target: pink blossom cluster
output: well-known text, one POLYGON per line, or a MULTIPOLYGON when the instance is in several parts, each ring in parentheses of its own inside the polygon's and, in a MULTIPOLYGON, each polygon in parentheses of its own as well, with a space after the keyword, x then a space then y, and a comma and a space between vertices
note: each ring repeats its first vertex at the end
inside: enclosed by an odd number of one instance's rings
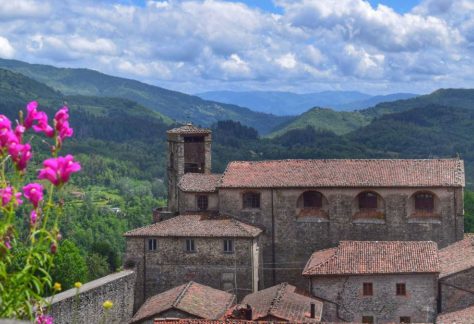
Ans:
MULTIPOLYGON (((42 132, 48 137, 56 137, 56 144, 51 151, 57 152, 60 148, 64 139, 73 136, 73 130, 69 124, 69 118, 68 107, 64 106, 56 112, 53 122, 53 127, 48 124, 48 117, 46 113, 38 110, 38 102, 32 101, 26 106, 27 112, 24 121, 13 128, 10 120, 5 115, 0 115, 0 158, 9 155, 18 171, 23 172, 27 167, 29 162, 32 157, 31 145, 23 142, 24 133, 31 128, 36 132, 42 132)), ((39 170, 38 179, 42 179, 47 180, 55 186, 60 186, 68 182, 71 174, 79 171, 81 167, 71 154, 61 158, 61 156, 48 159, 43 162, 43 169, 39 170)), ((41 213, 40 207, 44 196, 44 189, 42 184, 38 183, 30 183, 22 188, 24 197, 32 204, 34 208, 30 214, 30 225, 35 226, 41 213)), ((0 206, 5 207, 10 205, 15 207, 23 203, 21 199, 22 193, 16 191, 11 185, 4 188, 0 188, 0 206)))
POLYGON ((49 315, 45 315, 41 314, 43 315, 38 315, 36 318, 36 324, 53 324, 53 317, 49 315))

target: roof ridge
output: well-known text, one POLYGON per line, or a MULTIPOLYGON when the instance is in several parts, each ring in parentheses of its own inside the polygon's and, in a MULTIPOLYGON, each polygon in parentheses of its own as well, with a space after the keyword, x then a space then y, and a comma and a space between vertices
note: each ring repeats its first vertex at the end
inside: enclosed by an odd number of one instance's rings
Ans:
MULTIPOLYGON (((316 253, 321 251, 334 249, 335 250, 334 254, 322 262, 308 269, 307 271, 313 271, 313 270, 321 267, 325 264, 327 264, 330 260, 335 259, 337 259, 338 254, 340 249, 340 245, 339 245, 336 247, 330 248, 318 251, 316 253)), ((345 241, 341 241, 341 243, 343 242, 345 241)))
POLYGON ((253 233, 252 233, 246 229, 241 225, 242 223, 238 220, 232 217, 229 219, 240 229, 246 233, 253 236, 253 233))
POLYGON ((283 297, 285 292, 286 292, 286 288, 288 284, 287 282, 283 282, 285 283, 281 283, 280 286, 277 291, 274 298, 273 298, 268 311, 268 314, 272 314, 273 310, 274 310, 278 307, 279 303, 283 297))
POLYGON ((190 287, 193 283, 193 281, 189 281, 191 282, 188 282, 181 292, 179 293, 175 300, 172 304, 172 307, 178 308, 178 304, 179 304, 186 293, 190 287))

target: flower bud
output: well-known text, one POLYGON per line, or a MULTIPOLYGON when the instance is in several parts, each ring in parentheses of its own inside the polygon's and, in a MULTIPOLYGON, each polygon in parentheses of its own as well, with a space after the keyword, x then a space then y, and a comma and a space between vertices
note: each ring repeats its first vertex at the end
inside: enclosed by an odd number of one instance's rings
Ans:
POLYGON ((51 243, 50 250, 50 251, 52 254, 56 254, 57 250, 57 244, 55 243, 51 243))
POLYGON ((61 239, 63 238, 61 233, 58 233, 56 237, 57 241, 63 240, 61 239))

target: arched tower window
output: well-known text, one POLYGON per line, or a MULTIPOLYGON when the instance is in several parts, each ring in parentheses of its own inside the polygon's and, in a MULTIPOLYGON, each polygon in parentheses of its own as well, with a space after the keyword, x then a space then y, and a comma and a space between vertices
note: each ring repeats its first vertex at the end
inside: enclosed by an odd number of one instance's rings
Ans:
POLYGON ((363 192, 358 195, 358 199, 359 209, 377 209, 378 207, 378 195, 374 192, 363 192))
POLYGON ((353 206, 354 214, 354 219, 358 219, 363 220, 363 219, 370 220, 385 221, 385 204, 383 198, 379 194, 374 191, 364 191, 359 193, 354 200, 353 206))
POLYGON ((433 212, 434 210, 434 195, 430 193, 424 192, 423 193, 419 193, 415 194, 415 209, 416 211, 420 211, 433 212))
POLYGON ((306 208, 322 208, 322 194, 316 191, 307 191, 303 193, 303 207, 306 208))
POLYGON ((318 191, 310 190, 302 193, 299 197, 297 201, 296 212, 296 217, 302 221, 307 220, 309 221, 309 218, 326 219, 328 218, 327 207, 328 209, 328 203, 325 197, 318 191))

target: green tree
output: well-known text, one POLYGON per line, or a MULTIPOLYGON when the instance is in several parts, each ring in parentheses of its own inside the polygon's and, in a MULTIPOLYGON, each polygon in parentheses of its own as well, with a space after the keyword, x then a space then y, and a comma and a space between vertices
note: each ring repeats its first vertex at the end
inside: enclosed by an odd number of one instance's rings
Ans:
POLYGON ((88 282, 88 270, 86 262, 79 249, 72 241, 65 239, 59 245, 58 251, 55 257, 55 265, 52 272, 53 281, 61 283, 63 291, 73 287, 75 282, 88 282))
POLYGON ((89 256, 87 256, 86 261, 89 274, 89 280, 93 280, 104 276, 108 274, 109 272, 109 265, 107 259, 103 256, 99 254, 95 253, 93 253, 89 256))

